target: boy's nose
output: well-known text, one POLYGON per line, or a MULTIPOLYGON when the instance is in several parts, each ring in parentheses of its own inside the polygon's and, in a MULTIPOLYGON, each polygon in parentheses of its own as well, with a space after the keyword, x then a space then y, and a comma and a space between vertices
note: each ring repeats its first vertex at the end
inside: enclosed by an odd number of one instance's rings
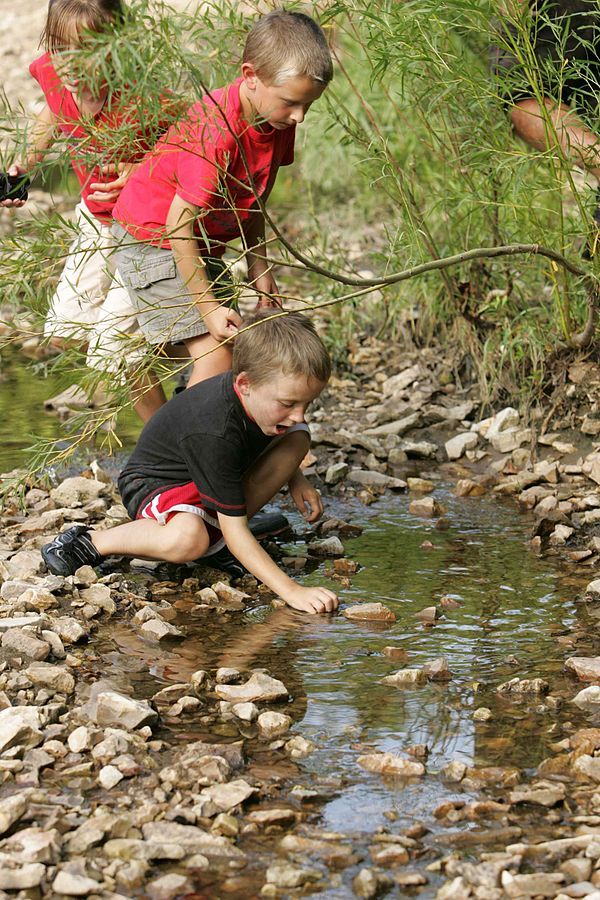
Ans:
POLYGON ((291 409, 289 417, 295 424, 301 424, 304 420, 304 409, 300 408, 295 409, 291 409))
POLYGON ((305 115, 305 111, 302 106, 298 106, 293 108, 290 116, 295 124, 301 124, 304 120, 305 115))

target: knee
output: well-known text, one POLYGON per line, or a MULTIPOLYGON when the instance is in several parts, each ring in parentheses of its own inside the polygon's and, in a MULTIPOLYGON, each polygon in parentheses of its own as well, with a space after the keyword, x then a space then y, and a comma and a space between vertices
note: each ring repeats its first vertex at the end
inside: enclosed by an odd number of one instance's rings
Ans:
POLYGON ((287 449, 291 453, 298 456, 299 460, 302 460, 310 448, 311 444, 310 432, 302 429, 287 434, 282 438, 281 445, 287 449))
POLYGON ((177 521, 178 517, 173 518, 165 528, 165 539, 163 543, 164 554, 168 561, 178 563, 190 562, 202 556, 208 547, 208 534, 201 518, 190 514, 189 520, 184 522, 177 521))

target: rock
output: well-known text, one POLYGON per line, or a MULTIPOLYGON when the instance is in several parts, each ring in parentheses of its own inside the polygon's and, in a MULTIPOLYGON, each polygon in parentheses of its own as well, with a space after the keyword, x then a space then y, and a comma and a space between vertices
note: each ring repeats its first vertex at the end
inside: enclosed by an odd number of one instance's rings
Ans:
POLYGON ((428 518, 439 517, 445 513, 445 508, 432 497, 423 497, 412 501, 409 505, 409 511, 412 515, 416 515, 421 517, 428 518))
POLYGON ((467 450, 475 448, 478 442, 478 435, 474 432, 464 432, 456 435, 445 443, 445 449, 449 460, 456 460, 462 457, 467 450))
POLYGON ((565 876, 561 873, 542 873, 514 875, 505 870, 501 875, 501 884, 506 896, 510 898, 543 897, 555 897, 559 886, 565 883, 565 876))
POLYGON ((461 783, 467 772, 467 768, 466 764, 458 760, 453 760, 445 765, 441 772, 442 777, 447 781, 451 783, 461 783))
POLYGON ((285 699, 289 696, 287 689, 282 682, 263 673, 254 673, 248 681, 241 685, 216 685, 215 692, 220 699, 235 702, 251 702, 256 701, 267 702, 285 699))
POLYGON ((136 700, 113 691, 105 691, 98 694, 93 719, 99 726, 113 726, 133 730, 147 724, 151 725, 155 723, 158 717, 156 713, 147 701, 136 700))
POLYGON ((328 466, 325 476, 325 483, 332 486, 337 484, 343 480, 347 475, 349 471, 348 463, 342 462, 328 466))
POLYGON ((573 672, 581 681, 600 681, 600 656, 587 658, 585 657, 572 657, 567 659, 565 663, 565 667, 568 671, 573 672))
POLYGON ((50 645, 46 642, 39 639, 30 632, 24 629, 18 628, 13 628, 2 635, 2 648, 13 651, 16 654, 21 654, 30 659, 41 661, 47 658, 50 652, 50 645))
POLYGON ((532 433, 530 428, 520 429, 517 428, 503 431, 490 439, 493 449, 500 453, 511 453, 519 448, 522 444, 531 442, 532 437, 532 433))
POLYGON ((297 888, 301 887, 309 882, 315 882, 320 880, 322 876, 319 870, 302 867, 285 862, 275 862, 269 866, 266 872, 266 878, 267 884, 271 884, 282 890, 297 888))
POLYGON ((375 870, 363 867, 353 879, 352 884, 352 888, 354 893, 357 897, 370 899, 386 892, 393 884, 392 879, 388 876, 375 870))
POLYGON ((183 875, 174 873, 168 873, 150 882, 146 886, 146 891, 152 900, 171 900, 176 897, 189 894, 193 887, 189 879, 183 875))
POLYGON ((348 474, 349 480, 367 487, 378 487, 383 489, 400 490, 405 490, 407 486, 406 481, 371 470, 353 469, 348 474))
POLYGON ((20 830, 10 837, 2 841, 0 845, 0 856, 6 852, 15 862, 24 863, 34 863, 54 864, 58 861, 60 854, 61 834, 55 829, 47 829, 43 827, 29 827, 20 830))
POLYGON ((363 432, 366 436, 377 437, 384 437, 388 435, 392 435, 401 436, 414 428, 418 427, 422 419, 421 413, 417 412, 405 417, 373 428, 367 429, 363 432))
POLYGON ((423 684, 427 681, 427 677, 423 670, 414 668, 404 668, 382 678, 380 683, 396 686, 407 686, 423 684))
POLYGON ((383 392, 384 396, 396 395, 407 388, 420 378, 425 377, 426 372, 418 363, 392 376, 388 377, 383 383, 383 392))
POLYGON ((51 627, 65 644, 74 644, 87 637, 87 633, 77 620, 68 616, 64 616, 52 620, 51 627))
POLYGON ((38 550, 23 550, 16 553, 11 557, 0 564, 0 570, 2 573, 2 580, 6 581, 10 579, 26 579, 39 574, 45 570, 45 566, 41 554, 38 550))
POLYGON ((43 736, 41 729, 41 716, 38 708, 29 706, 9 707, 0 711, 0 755, 4 754, 6 750, 18 744, 28 747, 34 747, 41 743, 43 736))
POLYGON ((545 781, 541 781, 531 785, 521 785, 514 788, 509 797, 510 803, 529 803, 539 805, 550 808, 563 801, 566 796, 565 784, 545 781))
POLYGON ((415 613, 415 618, 419 619, 424 625, 432 625, 442 616, 436 606, 429 606, 415 613))
POLYGON ((527 679, 522 679, 514 678, 500 685, 496 688, 496 692, 502 694, 544 694, 548 692, 549 688, 548 682, 541 678, 527 679))
POLYGON ((377 774, 405 777, 417 777, 425 774, 425 768, 423 764, 417 761, 396 756, 392 753, 384 752, 382 753, 376 752, 374 753, 364 754, 358 757, 357 762, 361 767, 367 771, 377 774))
POLYGON ((595 782, 600 782, 600 757, 595 757, 585 754, 578 757, 575 761, 572 768, 573 772, 595 782))
POLYGON ((408 490, 412 492, 421 493, 428 493, 434 490, 436 486, 435 483, 427 479, 416 477, 408 477, 407 480, 408 490))
POLYGON ((600 485, 600 453, 595 452, 588 455, 583 462, 582 469, 583 473, 591 480, 600 485))
POLYGON ((333 535, 323 539, 312 541, 308 546, 309 553, 315 556, 327 558, 343 557, 345 552, 342 542, 337 536, 333 535))
MULTIPOLYGON (((597 712, 600 708, 600 685, 593 685, 582 690, 573 698, 572 702, 582 709, 591 712, 597 712)), ((1 718, 2 713, 0 713, 1 718)))
POLYGON ((21 791, 4 799, 0 800, 0 835, 5 834, 11 827, 15 823, 22 817, 27 810, 30 802, 31 791, 21 791))
POLYGON ((350 576, 355 575, 359 568, 359 564, 355 561, 345 558, 340 559, 335 559, 333 562, 333 570, 336 574, 344 576, 350 576))
POLYGON ((448 681, 452 679, 452 673, 449 668, 447 657, 439 657, 424 665, 422 671, 430 681, 448 681))
POLYGON ((217 669, 215 679, 217 684, 227 684, 238 683, 243 679, 243 675, 238 669, 229 667, 221 667, 217 669))
POLYGON ((585 596, 589 596, 591 598, 596 599, 600 598, 600 579, 596 579, 587 584, 585 591, 585 596))
POLYGON ((86 603, 103 611, 109 615, 113 615, 116 611, 116 604, 111 595, 111 590, 107 585, 101 584, 94 584, 80 591, 80 597, 86 603))
POLYGON ((315 745, 312 741, 308 740, 300 735, 294 735, 285 745, 285 749, 292 759, 301 759, 307 757, 316 749, 315 745))
POLYGON ((69 736, 67 741, 70 751, 76 753, 80 753, 91 748, 92 745, 90 731, 86 726, 80 726, 73 731, 69 736))
POLYGON ((43 616, 34 616, 24 616, 4 618, 0 619, 0 635, 13 629, 21 629, 29 626, 34 628, 46 623, 47 619, 43 616))
POLYGON ((102 890, 102 886, 95 880, 86 875, 83 863, 74 870, 72 864, 67 868, 63 868, 59 870, 52 884, 52 888, 56 893, 72 896, 86 896, 92 893, 98 893, 102 890))
POLYGON ((493 716, 492 712, 489 708, 481 707, 473 711, 473 721, 483 721, 481 722, 489 721, 493 716))
POLYGON ((403 647, 395 646, 385 646, 382 651, 383 655, 392 660, 405 660, 407 656, 407 651, 403 647))
POLYGON ((25 671, 25 675, 34 685, 41 685, 53 691, 69 695, 75 690, 75 680, 73 676, 66 667, 56 666, 43 663, 31 664, 25 671))
POLYGON ((30 587, 20 594, 18 598, 20 603, 25 605, 29 609, 34 609, 40 612, 58 606, 58 600, 56 596, 49 591, 41 587, 30 587))
POLYGON ((176 627, 160 618, 152 618, 142 624, 140 630, 144 636, 157 641, 170 640, 179 640, 184 639, 185 635, 176 627))
POLYGON ((385 868, 402 865, 406 865, 409 861, 409 854, 406 848, 398 844, 393 844, 385 846, 375 845, 370 847, 370 856, 374 864, 385 868))
POLYGON ((294 721, 290 716, 281 713, 270 711, 261 713, 258 717, 258 725, 261 737, 265 740, 271 740, 280 737, 288 732, 294 721))
POLYGON ((437 445, 431 442, 423 440, 419 441, 407 439, 402 439, 397 448, 398 451, 403 451, 409 458, 426 459, 435 459, 437 455, 438 449, 437 445))
POLYGON ((181 846, 187 853, 200 853, 210 857, 222 857, 239 860, 245 859, 245 855, 225 838, 211 834, 198 827, 160 820, 142 825, 143 836, 146 841, 156 844, 171 844, 181 846))
POLYGON ((106 765, 101 768, 98 776, 98 780, 101 786, 106 790, 110 790, 118 784, 124 777, 121 771, 115 765, 106 765))
POLYGON ((247 817, 248 821, 256 824, 261 828, 272 826, 280 827, 284 828, 294 824, 298 818, 298 814, 294 809, 274 807, 262 810, 256 810, 249 813, 247 817))
POLYGON ((0 867, 0 890, 26 890, 39 887, 46 873, 46 867, 40 863, 29 863, 16 868, 9 868, 5 866, 0 867))
POLYGON ((257 792, 257 789, 248 784, 244 779, 238 779, 222 784, 214 784, 202 790, 198 796, 202 800, 208 799, 213 803, 217 810, 224 812, 228 811, 241 804, 251 796, 257 792))
POLYGON ((520 415, 518 411, 510 406, 502 410, 492 417, 487 427, 483 428, 483 423, 480 423, 480 433, 489 441, 497 435, 509 429, 516 428, 520 423, 520 415))
POLYGON ((466 496, 477 497, 482 496, 486 493, 486 489, 484 485, 470 478, 464 478, 457 481, 454 493, 459 497, 468 497, 466 496))
POLYGON ((253 702, 241 702, 233 705, 231 710, 235 716, 243 721, 251 722, 257 719, 259 712, 258 708, 253 702))
POLYGON ((396 621, 396 617, 394 613, 382 603, 376 602, 374 603, 364 603, 359 605, 348 607, 343 611, 344 616, 351 621, 363 621, 392 623, 396 621))
POLYGON ((50 491, 50 497, 58 506, 63 507, 72 508, 84 505, 107 493, 107 485, 94 479, 89 479, 79 476, 65 479, 60 485, 50 491))
POLYGON ((246 601, 250 599, 249 595, 232 587, 224 582, 220 581, 213 584, 211 587, 217 596, 218 600, 222 603, 239 603, 243 605, 246 601))

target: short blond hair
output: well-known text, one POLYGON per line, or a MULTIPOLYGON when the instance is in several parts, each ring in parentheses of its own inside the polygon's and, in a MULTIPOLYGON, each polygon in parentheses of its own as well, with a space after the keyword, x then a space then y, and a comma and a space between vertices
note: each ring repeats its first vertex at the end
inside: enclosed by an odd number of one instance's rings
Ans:
POLYGON ((310 78, 317 84, 328 85, 334 75, 331 55, 325 35, 319 25, 308 15, 279 8, 272 11, 258 20, 248 34, 243 55, 243 62, 251 64, 259 78, 266 83, 276 85, 298 76, 310 78))
POLYGON ((123 21, 124 11, 121 0, 50 0, 45 27, 41 34, 40 43, 49 53, 56 53, 73 46, 74 38, 77 44, 85 32, 98 33, 111 26, 123 21))
POLYGON ((278 373, 286 375, 301 375, 324 384, 329 380, 331 373, 330 357, 311 320, 303 314, 294 312, 282 314, 272 309, 266 309, 244 319, 234 345, 232 369, 235 377, 244 371, 253 384, 262 384, 278 373))

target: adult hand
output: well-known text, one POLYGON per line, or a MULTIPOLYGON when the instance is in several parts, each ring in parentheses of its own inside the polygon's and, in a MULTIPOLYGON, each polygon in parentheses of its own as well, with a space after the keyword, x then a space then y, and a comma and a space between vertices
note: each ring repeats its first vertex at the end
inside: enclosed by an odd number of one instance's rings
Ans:
POLYGON ((236 311, 225 306, 221 306, 204 313, 204 320, 209 332, 216 341, 221 342, 236 335, 241 322, 241 317, 236 311))
POLYGON ((320 518, 323 513, 323 507, 320 493, 305 477, 299 470, 290 481, 288 487, 293 500, 297 508, 301 514, 307 521, 312 523, 320 518))
POLYGON ((93 192, 88 195, 87 199, 97 202, 111 202, 116 201, 132 173, 136 169, 138 164, 131 163, 108 164, 101 167, 100 171, 102 175, 116 175, 115 179, 109 182, 96 182, 90 184, 90 190, 93 192))
MULTIPOLYGON (((0 208, 19 208, 25 205, 26 200, 18 199, 10 199, 8 198, 0 201, 0 208)), ((14 163, 9 169, 7 174, 14 177, 26 175, 27 171, 20 163, 14 163)))

